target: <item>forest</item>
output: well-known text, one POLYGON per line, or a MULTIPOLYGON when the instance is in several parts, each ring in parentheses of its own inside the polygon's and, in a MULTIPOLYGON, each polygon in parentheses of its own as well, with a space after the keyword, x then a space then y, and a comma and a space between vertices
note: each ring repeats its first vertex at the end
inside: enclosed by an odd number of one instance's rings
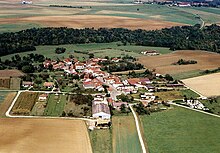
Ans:
POLYGON ((0 34, 0 56, 16 53, 28 51, 32 51, 36 50, 35 46, 44 45, 76 44, 95 43, 102 43, 117 42, 121 41, 125 45, 128 43, 138 45, 149 46, 164 47, 168 47, 172 50, 184 50, 188 49, 193 50, 203 50, 215 52, 220 53, 220 48, 217 47, 220 46, 220 26, 214 24, 214 25, 207 26, 202 29, 201 30, 199 25, 189 26, 179 26, 170 28, 166 28, 161 30, 156 30, 148 31, 139 29, 137 30, 131 30, 120 28, 114 28, 110 29, 104 28, 97 29, 91 28, 79 29, 75 29, 63 27, 59 28, 34 28, 12 33, 4 33, 0 34))

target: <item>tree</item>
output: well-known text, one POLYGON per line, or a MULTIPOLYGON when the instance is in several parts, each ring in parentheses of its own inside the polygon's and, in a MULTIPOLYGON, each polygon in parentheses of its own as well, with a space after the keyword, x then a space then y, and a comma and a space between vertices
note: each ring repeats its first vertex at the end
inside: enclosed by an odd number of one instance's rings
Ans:
POLYGON ((25 73, 33 73, 34 71, 35 70, 33 65, 26 65, 22 67, 22 71, 25 73))
POLYGON ((126 112, 126 108, 125 104, 122 104, 120 107, 120 109, 122 113, 126 113, 127 111, 126 112))
POLYGON ((166 74, 165 77, 165 79, 169 81, 173 81, 174 80, 172 76, 168 74, 166 74))
POLYGON ((89 53, 89 58, 94 58, 94 54, 93 53, 89 53))
POLYGON ((60 48, 56 48, 55 50, 55 53, 60 54, 65 52, 66 50, 66 48, 62 48, 64 47, 60 48))

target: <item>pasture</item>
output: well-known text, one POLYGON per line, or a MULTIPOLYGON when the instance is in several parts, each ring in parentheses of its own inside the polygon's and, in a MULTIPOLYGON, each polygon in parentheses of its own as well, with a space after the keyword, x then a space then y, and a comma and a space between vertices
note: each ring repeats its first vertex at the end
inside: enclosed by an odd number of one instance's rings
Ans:
POLYGON ((113 116, 112 119, 112 133, 113 149, 113 153, 140 153, 142 152, 141 147, 136 129, 135 122, 133 116, 113 116))
POLYGON ((22 92, 19 96, 12 109, 12 114, 23 115, 30 115, 30 113, 34 105, 38 98, 39 93, 29 92, 22 92))
POLYGON ((170 110, 154 113, 147 116, 140 116, 144 131, 145 138, 147 139, 149 151, 152 153, 195 153, 208 153, 206 152, 214 153, 218 153, 220 149, 219 142, 220 144, 220 128, 219 130, 220 123, 220 119, 216 117, 211 116, 190 110, 177 107, 173 107, 175 108, 170 110))
POLYGON ((192 50, 194 51, 187 50, 183 50, 185 51, 176 51, 169 54, 162 55, 156 56, 143 56, 139 58, 139 62, 142 64, 144 64, 146 68, 155 69, 156 69, 156 72, 163 74, 169 74, 174 75, 184 73, 201 70, 214 69, 219 67, 220 63, 220 54, 209 52, 204 51, 200 51, 192 50), (199 63, 196 64, 184 65, 172 65, 172 63, 176 62, 180 59, 189 60, 195 60, 199 63))
POLYGON ((220 94, 220 88, 219 84, 220 80, 220 73, 214 73, 212 74, 207 75, 191 78, 182 80, 187 86, 195 90, 203 95, 208 97, 215 96, 219 96, 220 94))
POLYGON ((15 152, 18 153, 37 153, 41 152, 52 153, 56 152, 63 153, 75 152, 80 153, 92 153, 91 145, 90 142, 86 126, 84 121, 76 120, 71 120, 49 119, 25 119, 5 118, 0 120, 1 124, 0 129, 0 135, 4 135, 0 141, 0 152, 3 153, 15 152))
MULTIPOLYGON (((127 54, 134 57, 143 56, 140 52, 148 50, 156 50, 162 54, 165 54, 170 52, 171 51, 167 48, 161 47, 157 47, 139 46, 127 44, 126 46, 122 46, 120 42, 115 42, 111 43, 101 43, 81 44, 77 44, 73 45, 71 44, 67 45, 49 46, 38 46, 36 47, 36 51, 24 52, 18 54, 22 57, 28 54, 32 53, 36 53, 44 55, 46 57, 57 60, 57 58, 61 59, 65 58, 70 56, 68 55, 74 55, 74 57, 80 60, 86 59, 90 58, 87 52, 92 53, 97 57, 99 56, 104 57, 108 55, 110 57, 114 57, 123 56, 127 54), (62 54, 56 54, 54 50, 58 47, 62 47, 66 48, 66 52, 62 54), (79 51, 83 53, 81 53, 73 52, 75 51, 79 51), (108 51, 111 50, 111 52, 108 51)), ((16 54, 10 54, 12 55, 2 56, 1 59, 4 60, 9 59, 16 54)))

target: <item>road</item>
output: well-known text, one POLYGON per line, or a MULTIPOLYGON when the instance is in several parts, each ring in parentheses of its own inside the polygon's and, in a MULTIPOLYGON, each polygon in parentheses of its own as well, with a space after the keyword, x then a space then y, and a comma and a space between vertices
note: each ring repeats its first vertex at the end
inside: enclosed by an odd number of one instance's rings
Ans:
POLYGON ((195 109, 185 106, 171 102, 168 102, 168 104, 174 105, 180 107, 188 109, 199 112, 205 114, 216 117, 220 118, 220 116, 215 114, 209 113, 201 110, 195 109))
MULTIPOLYGON (((49 119, 59 119, 74 120, 78 120, 91 121, 95 121, 94 119, 82 118, 78 118, 70 117, 72 118, 68 117, 57 117, 41 116, 20 116, 20 115, 18 116, 10 115, 10 113, 12 109, 15 104, 15 103, 17 100, 19 96, 22 92, 26 92, 24 91, 18 91, 18 92, 13 101, 12 102, 12 103, 9 108, 5 114, 7 117, 14 118, 34 118, 49 119)), ((37 92, 41 92, 43 91, 39 91, 37 92)))
POLYGON ((140 129, 138 118, 131 104, 129 106, 133 114, 135 121, 136 127, 138 134, 139 140, 141 145, 142 151, 144 153, 148 153, 148 151, 146 150, 144 142, 140 129))

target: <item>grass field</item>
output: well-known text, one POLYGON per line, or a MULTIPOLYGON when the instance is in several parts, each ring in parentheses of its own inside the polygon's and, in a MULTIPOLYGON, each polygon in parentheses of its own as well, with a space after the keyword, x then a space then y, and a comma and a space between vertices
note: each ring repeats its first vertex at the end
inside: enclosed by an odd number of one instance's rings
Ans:
POLYGON ((181 72, 183 73, 172 74, 172 76, 175 80, 179 80, 195 77, 203 75, 200 73, 204 71, 200 70, 191 70, 193 71, 181 72))
POLYGON ((47 119, 35 119, 9 118, 0 119, 1 124, 0 129, 0 135, 2 136, 0 140, 0 153, 39 153, 43 152, 48 153, 68 153, 72 152, 77 153, 92 153, 91 145, 90 142, 86 126, 84 122, 85 121, 75 120, 47 119))
POLYGON ((220 96, 218 97, 216 97, 215 100, 212 101, 208 100, 202 100, 202 103, 208 108, 209 108, 210 111, 215 114, 220 115, 220 96))
POLYGON ((138 137, 134 120, 133 116, 113 116, 112 119, 112 124, 113 128, 112 130, 113 152, 116 153, 140 153, 142 152, 140 143, 138 137))
POLYGON ((185 90, 182 90, 180 91, 183 96, 185 95, 187 98, 192 98, 190 97, 195 98, 200 97, 198 94, 189 89, 185 90))
POLYGON ((34 105, 37 100, 38 96, 38 93, 26 92, 22 92, 19 96, 15 104, 12 109, 12 113, 14 114, 23 115, 29 115, 34 105))
POLYGON ((143 124, 145 136, 148 142, 149 151, 152 153, 208 153, 206 152, 215 153, 219 153, 220 147, 219 145, 220 141, 219 136, 220 138, 220 128, 219 130, 220 123, 220 119, 215 117, 189 110, 183 108, 179 108, 175 107, 174 109, 166 111, 161 112, 153 113, 149 116, 141 116, 141 120, 143 124))
POLYGON ((64 107, 67 101, 66 98, 68 96, 64 95, 59 95, 51 94, 50 93, 49 98, 47 102, 47 105, 45 110, 44 113, 45 116, 61 116, 64 109, 64 107))
POLYGON ((101 129, 103 130, 99 130, 89 131, 90 138, 92 146, 93 152, 94 153, 112 153, 112 135, 111 130, 107 129, 101 129))
MULTIPOLYGON (((74 50, 79 51, 83 51, 87 52, 94 53, 95 56, 99 56, 103 57, 108 55, 110 57, 114 57, 123 56, 127 54, 133 56, 137 57, 138 56, 143 56, 139 53, 142 51, 149 50, 157 50, 162 54, 168 53, 171 52, 168 48, 158 47, 137 46, 134 45, 118 46, 119 42, 115 42, 111 43, 99 43, 83 44, 69 45, 49 46, 38 46, 36 47, 36 51, 33 51, 20 53, 18 54, 22 57, 28 54, 32 53, 36 53, 44 55, 46 57, 54 59, 60 58, 61 59, 67 57, 72 54, 77 58, 80 60, 83 60, 83 57, 87 59, 90 55, 79 53, 75 53, 74 50), (66 48, 66 52, 62 54, 56 54, 54 50, 58 47, 62 47, 66 48)), ((9 59, 16 54, 10 54, 12 55, 2 56, 1 59, 4 60, 9 59)))

